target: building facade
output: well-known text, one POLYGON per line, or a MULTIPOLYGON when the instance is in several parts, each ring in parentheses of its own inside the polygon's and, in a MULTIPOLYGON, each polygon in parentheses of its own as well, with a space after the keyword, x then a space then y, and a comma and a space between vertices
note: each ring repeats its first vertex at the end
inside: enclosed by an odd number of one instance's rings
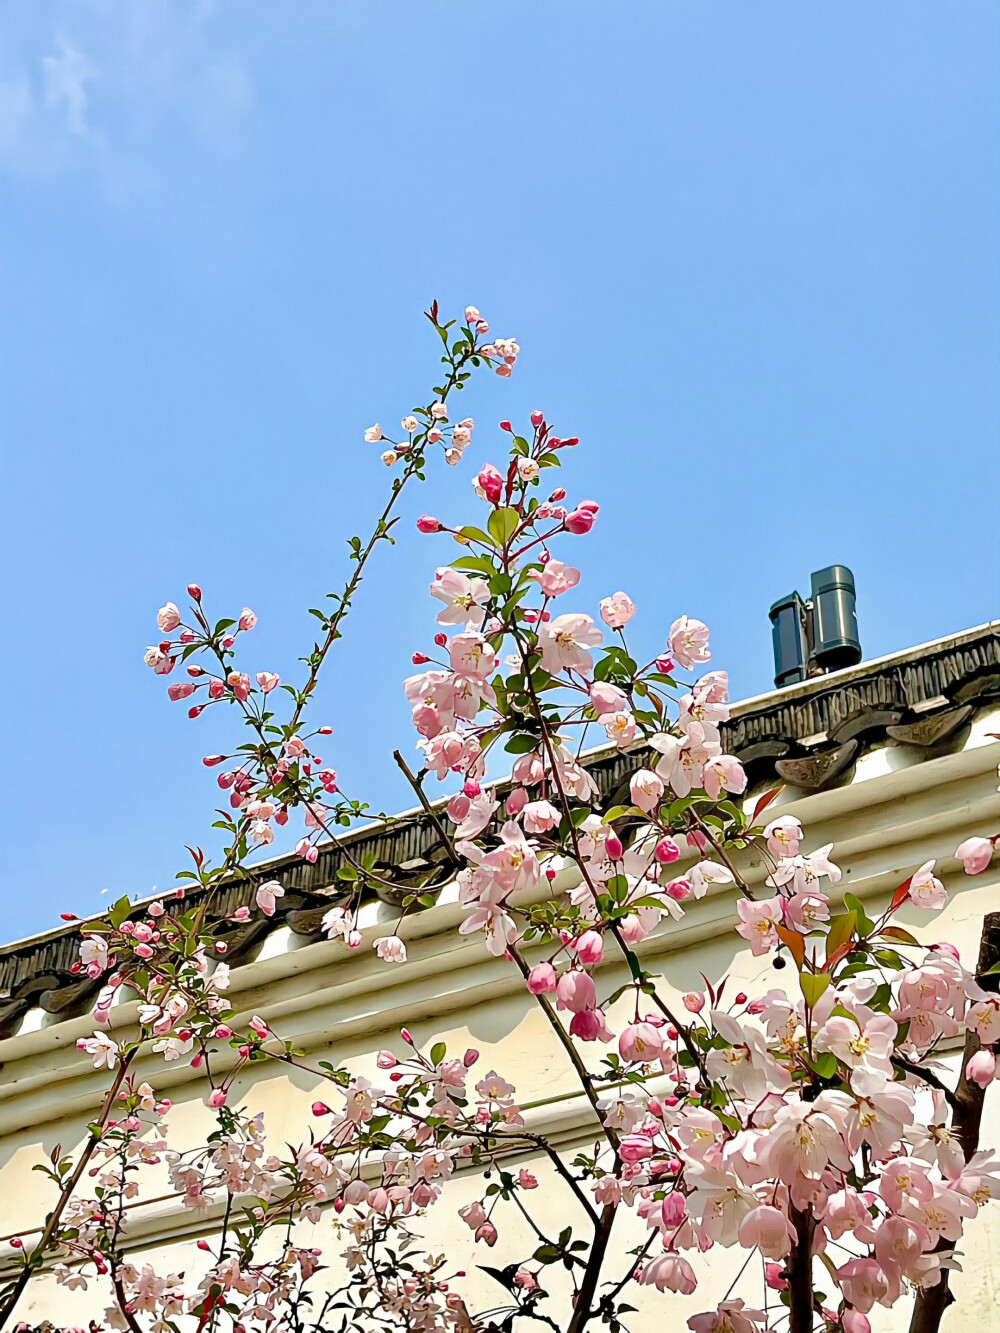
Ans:
MULTIPOLYGON (((933 858, 950 894, 947 908, 931 917, 906 907, 899 920, 925 943, 946 938, 975 960, 985 915, 1000 908, 995 868, 968 879, 953 852, 967 836, 1000 833, 1000 795, 997 790, 1000 720, 1000 626, 989 625, 735 704, 723 735, 724 750, 741 758, 750 776, 749 809, 760 792, 784 784, 772 810, 798 815, 806 829, 806 851, 830 842, 844 878, 831 894, 852 892, 874 913, 918 865, 933 858)), ((486 952, 481 937, 456 934, 462 914, 452 885, 444 884, 435 905, 407 918, 401 931, 409 949, 406 964, 387 968, 367 949, 355 953, 322 938, 319 921, 338 896, 339 845, 329 844, 314 864, 280 857, 268 868, 287 890, 275 917, 234 926, 229 942, 232 1004, 242 1015, 258 1014, 315 1061, 330 1060, 377 1080, 376 1052, 395 1045, 404 1024, 420 1045, 445 1040, 451 1053, 477 1047, 483 1070, 495 1068, 514 1082, 529 1127, 569 1153, 594 1139, 595 1122, 559 1047, 514 968, 486 952)), ((25 1235, 42 1224, 53 1194, 45 1177, 35 1170, 58 1142, 66 1152, 79 1148, 108 1082, 74 1043, 94 1029, 89 1014, 97 984, 70 970, 78 955, 77 925, 0 948, 0 1236, 25 1235)), ((677 923, 667 922, 638 949, 678 996, 728 972, 737 988, 759 982, 772 961, 752 957, 737 934, 733 887, 717 885, 677 923)), ((366 936, 385 935, 409 886, 432 867, 438 854, 430 818, 419 809, 372 831, 344 836, 373 855, 379 872, 399 886, 362 908, 366 936)), ((159 1272, 197 1270, 196 1241, 220 1227, 220 1209, 195 1214, 181 1206, 164 1176, 163 1188, 131 1209, 128 1242, 133 1263, 152 1253, 159 1272)), ((960 1248, 964 1272, 956 1275, 945 1330, 1000 1327, 1000 1203, 973 1222, 960 1248)), ((309 1075, 266 1062, 249 1073, 235 1089, 264 1120, 277 1145, 306 1137, 317 1083, 309 1075)), ((431 1242, 474 1274, 477 1261, 501 1268, 524 1251, 516 1226, 504 1232, 487 1260, 475 1253, 456 1209, 480 1196, 482 1183, 472 1171, 455 1176, 425 1221, 431 1242)), ((734 1279, 743 1255, 716 1248, 701 1263, 707 1280, 691 1298, 639 1290, 634 1328, 684 1328, 687 1316, 717 1300, 734 1279)), ((168 1065, 150 1052, 137 1071, 172 1102, 170 1140, 179 1149, 203 1140, 212 1123, 194 1072, 182 1060, 168 1065)), ((31 1323, 84 1326, 109 1303, 95 1281, 87 1292, 66 1290, 46 1271, 32 1282, 16 1317, 31 1323)), ((641 752, 602 751, 590 755, 588 767, 609 799, 642 763, 641 752)), ((569 1202, 542 1160, 531 1165, 542 1182, 540 1216, 560 1226, 573 1221, 569 1202)), ((892 1313, 876 1307, 871 1317, 875 1333, 905 1329, 910 1311, 904 1301, 892 1313)), ((335 1269, 337 1243, 322 1219, 309 1234, 335 1269)), ((474 1309, 500 1298, 489 1276, 472 1281, 474 1309)), ((135 1006, 126 996, 112 1012, 113 1026, 126 1031, 136 1023, 135 1006)), ((996 1096, 987 1104, 982 1147, 997 1144, 996 1096)), ((220 916, 240 905, 247 888, 234 884, 222 897, 220 916)), ((749 885, 763 882, 765 867, 749 859, 740 867, 749 885)), ((957 1069, 960 1046, 946 1052, 946 1062, 957 1069)), ((606 990, 617 984, 609 963, 606 990)))

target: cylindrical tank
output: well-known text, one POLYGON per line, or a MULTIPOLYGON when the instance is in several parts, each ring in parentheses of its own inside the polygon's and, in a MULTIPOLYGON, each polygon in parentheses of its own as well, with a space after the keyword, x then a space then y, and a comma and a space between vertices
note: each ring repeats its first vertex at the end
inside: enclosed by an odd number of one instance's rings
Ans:
POLYGON ((825 672, 853 665, 861 661, 862 653, 856 614, 856 594, 853 574, 845 565, 832 565, 811 575, 812 596, 813 642, 812 658, 825 672))
POLYGON ((775 674, 775 686, 780 687, 805 679, 807 651, 804 628, 804 607, 801 597, 796 591, 772 604, 769 612, 772 628, 775 674))

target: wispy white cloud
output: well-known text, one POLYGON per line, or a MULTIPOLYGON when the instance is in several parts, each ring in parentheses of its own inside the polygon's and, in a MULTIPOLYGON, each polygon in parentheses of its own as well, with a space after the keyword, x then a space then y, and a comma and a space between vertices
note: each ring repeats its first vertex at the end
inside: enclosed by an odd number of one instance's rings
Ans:
POLYGON ((97 66, 81 51, 72 46, 64 37, 59 39, 59 54, 43 56, 41 60, 44 90, 44 105, 48 108, 64 109, 68 131, 74 136, 86 137, 89 132, 85 117, 88 101, 86 84, 100 76, 97 66))
POLYGON ((118 189, 123 180, 153 180, 161 141, 168 136, 187 151, 215 154, 232 152, 239 146, 242 127, 253 100, 253 80, 245 54, 225 43, 216 0, 186 5, 169 0, 55 0, 40 6, 36 0, 12 0, 5 12, 5 44, 0 56, 0 170, 42 174, 83 167, 99 168, 118 189))

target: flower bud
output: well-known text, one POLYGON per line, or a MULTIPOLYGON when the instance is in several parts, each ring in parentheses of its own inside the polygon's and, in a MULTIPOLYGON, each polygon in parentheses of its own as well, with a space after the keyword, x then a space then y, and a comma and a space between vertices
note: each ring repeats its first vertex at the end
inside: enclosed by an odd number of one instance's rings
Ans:
POLYGON ((594 514, 588 510, 578 508, 565 516, 564 527, 567 532, 574 535, 583 535, 589 532, 594 522, 594 514))
POLYGON ((442 523, 435 517, 428 515, 422 515, 417 520, 416 525, 419 532, 426 534, 432 534, 442 531, 443 527, 442 523))

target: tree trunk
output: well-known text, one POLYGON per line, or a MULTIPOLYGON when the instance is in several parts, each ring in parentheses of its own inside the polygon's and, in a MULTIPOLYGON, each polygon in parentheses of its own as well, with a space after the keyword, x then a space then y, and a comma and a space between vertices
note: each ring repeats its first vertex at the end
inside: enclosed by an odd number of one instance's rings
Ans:
POLYGON ((814 1299, 812 1275, 812 1244, 815 1222, 811 1208, 801 1211, 792 1206, 789 1214, 792 1225, 796 1233, 796 1239, 786 1265, 789 1284, 790 1312, 789 1333, 812 1333, 813 1325, 814 1299))
MULTIPOLYGON (((962 1145, 966 1162, 978 1151, 985 1090, 966 1078, 965 1069, 969 1060, 981 1047, 976 1033, 969 1032, 964 1045, 961 1072, 955 1093, 956 1103, 952 1111, 951 1124, 962 1145)), ((954 1300, 949 1283, 949 1270, 944 1269, 937 1285, 921 1289, 916 1297, 908 1333, 938 1333, 944 1312, 954 1300)), ((1000 960, 1000 912, 985 915, 979 957, 976 970, 977 981, 985 990, 1000 991, 1000 977, 983 975, 1000 960)), ((936 1250, 943 1254, 950 1254, 955 1247, 942 1239, 936 1250)))

